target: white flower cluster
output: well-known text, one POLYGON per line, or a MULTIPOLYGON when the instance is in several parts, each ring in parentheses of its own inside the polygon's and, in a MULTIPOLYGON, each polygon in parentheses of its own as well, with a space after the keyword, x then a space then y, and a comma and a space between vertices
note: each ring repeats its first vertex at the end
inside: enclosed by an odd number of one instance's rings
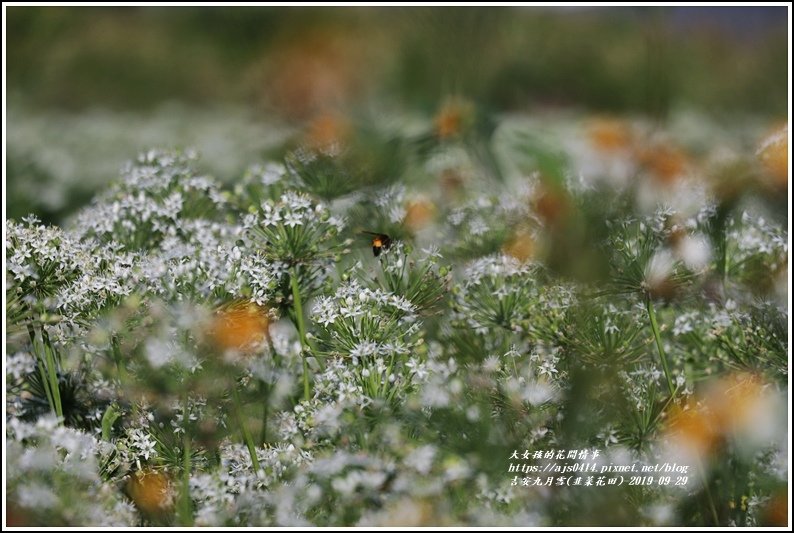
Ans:
MULTIPOLYGON (((333 215, 323 203, 317 203, 305 193, 289 190, 281 195, 278 201, 267 199, 252 213, 247 214, 243 221, 243 239, 247 248, 269 262, 269 266, 274 282, 284 274, 297 277, 299 285, 308 294, 319 288, 333 271, 335 258, 344 251, 344 247, 350 241, 338 242, 336 238, 345 224, 343 219, 333 215)), ((288 293, 275 296, 280 300, 290 298, 288 293)), ((268 289, 273 285, 268 281, 268 289)))
MULTIPOLYGON (((406 499, 419 499, 439 497, 447 490, 472 482, 473 470, 465 460, 455 455, 448 455, 434 445, 415 445, 399 437, 387 437, 383 443, 383 453, 365 452, 353 453, 341 450, 319 457, 301 471, 292 484, 292 490, 282 489, 277 496, 279 501, 301 501, 304 515, 326 514, 335 522, 346 520, 362 525, 378 524, 385 517, 375 511, 366 512, 367 508, 382 509, 394 502, 406 499)), ((276 514, 275 523, 285 526, 283 514, 276 514)), ((417 520, 421 517, 404 517, 399 523, 404 524, 406 520, 417 520)))
POLYGON ((129 250, 142 250, 155 248, 167 237, 185 238, 193 233, 193 228, 185 222, 198 218, 213 218, 225 208, 226 200, 211 178, 195 175, 191 166, 196 154, 152 150, 143 154, 133 163, 129 163, 122 171, 123 181, 93 201, 91 206, 81 211, 76 218, 76 232, 82 237, 95 237, 103 241, 117 241, 129 250))
POLYGON ((272 301, 283 269, 264 257, 262 250, 243 244, 244 228, 217 218, 225 203, 224 197, 208 178, 194 176, 190 166, 191 158, 177 153, 153 151, 143 155, 125 170, 125 181, 80 213, 75 231, 40 225, 33 217, 22 223, 7 221, 8 272, 15 287, 14 295, 27 304, 34 304, 73 319, 137 292, 154 294, 168 300, 246 298, 263 306, 272 301))
POLYGON ((261 203, 261 210, 256 217, 247 217, 245 227, 249 229, 257 226, 266 227, 275 227, 281 225, 291 228, 298 226, 310 227, 321 222, 339 231, 345 226, 342 219, 331 215, 326 206, 321 203, 314 203, 308 195, 295 191, 288 191, 282 194, 278 202, 266 200, 261 203))
POLYGON ((121 494, 101 478, 98 460, 101 444, 92 436, 77 430, 65 427, 54 418, 45 416, 32 423, 26 423, 14 418, 10 419, 7 427, 6 452, 7 468, 6 472, 9 497, 26 508, 36 510, 35 524, 46 517, 66 517, 69 522, 102 526, 134 526, 139 519, 131 504, 122 498, 121 494), (35 442, 36 446, 25 446, 26 442, 35 442))
POLYGON ((246 178, 259 183, 263 186, 268 187, 280 182, 287 176, 285 167, 281 164, 271 162, 266 164, 257 164, 250 167, 246 174, 246 178))
POLYGON ((312 316, 313 320, 324 327, 331 326, 339 320, 350 320, 354 329, 351 336, 366 341, 367 337, 360 337, 366 332, 376 333, 379 327, 393 322, 408 325, 415 323, 417 319, 415 307, 406 299, 394 294, 378 289, 374 290, 364 287, 357 280, 351 280, 346 283, 340 285, 333 296, 325 296, 318 298, 313 309, 312 316), (382 322, 375 324, 369 324, 366 319, 370 318, 367 313, 376 310, 378 315, 383 315, 382 322))
POLYGON ((227 525, 229 521, 235 523, 242 518, 238 513, 260 506, 256 511, 261 512, 267 490, 272 490, 273 486, 291 476, 298 468, 304 468, 312 463, 312 454, 289 444, 255 449, 260 468, 258 472, 254 471, 249 453, 243 445, 224 443, 219 450, 220 468, 211 473, 203 473, 191 476, 190 481, 191 498, 199 504, 195 524, 202 526, 227 525))
POLYGON ((730 237, 737 243, 738 255, 734 260, 739 261, 747 260, 748 257, 754 254, 759 254, 770 257, 774 261, 783 261, 787 257, 788 249, 788 244, 785 230, 769 222, 762 216, 754 217, 743 211, 741 218, 741 223, 730 233, 730 237))
POLYGON ((458 366, 454 359, 450 358, 445 361, 430 359, 420 371, 427 374, 427 378, 425 382, 419 389, 418 393, 421 405, 427 408, 436 408, 447 407, 460 400, 464 389, 463 383, 456 375, 458 366))
POLYGON ((15 381, 33 372, 36 368, 37 363, 34 356, 27 352, 19 352, 6 356, 6 376, 11 376, 15 381))
POLYGON ((136 267, 138 260, 137 254, 122 252, 112 246, 100 246, 92 240, 82 241, 74 233, 55 227, 42 225, 33 217, 28 217, 21 224, 10 220, 6 222, 7 278, 10 300, 19 302, 31 312, 52 312, 71 323, 90 317, 92 313, 111 303, 119 301, 132 292, 141 275, 136 267))
POLYGON ((479 334, 485 335, 494 327, 517 330, 522 327, 521 322, 527 319, 531 302, 537 299, 538 293, 535 284, 534 278, 538 271, 536 266, 521 262, 511 256, 499 254, 477 259, 469 264, 464 271, 462 281, 453 290, 455 306, 452 315, 453 319, 462 321, 469 327, 479 334))
POLYGON ((318 327, 316 337, 320 350, 332 358, 342 358, 356 375, 356 381, 371 396, 387 397, 406 386, 402 369, 421 342, 418 336, 421 326, 415 307, 406 299, 379 289, 374 290, 361 286, 355 279, 340 285, 333 296, 319 297, 314 306, 311 317, 318 327))
POLYGON ((405 200, 405 187, 401 185, 393 185, 382 191, 378 191, 373 200, 375 205, 386 212, 388 220, 393 223, 398 224, 402 222, 406 215, 405 200))
POLYGON ((243 232, 240 226, 202 220, 194 220, 184 223, 189 230, 183 238, 171 237, 164 239, 159 248, 143 256, 141 269, 144 273, 148 288, 158 296, 172 300, 189 296, 202 299, 224 299, 245 297, 258 304, 263 306, 272 300, 280 274, 277 268, 258 251, 237 244, 243 232))
POLYGON ((361 411, 377 401, 401 402, 428 373, 418 351, 422 341, 418 335, 421 325, 414 306, 406 299, 379 289, 369 289, 352 279, 339 287, 333 296, 321 296, 315 303, 311 316, 317 327, 317 334, 312 337, 320 353, 324 355, 324 369, 315 378, 313 399, 299 404, 291 412, 281 413, 279 424, 282 435, 289 440, 298 436, 316 441, 337 435, 347 410, 361 411))
POLYGON ((463 286, 467 288, 480 285, 492 281, 525 276, 531 274, 533 270, 532 266, 518 260, 508 255, 501 254, 486 257, 473 261, 465 268, 463 286))
POLYGON ((654 366, 644 365, 630 371, 622 370, 619 373, 624 391, 629 402, 632 402, 638 411, 643 412, 653 407, 653 403, 656 398, 653 391, 662 390, 663 385, 664 375, 662 371, 654 366))
POLYGON ((499 248, 507 238, 509 234, 508 228, 511 223, 524 219, 528 216, 527 204, 515 201, 514 197, 507 195, 503 197, 482 196, 450 211, 445 224, 445 233, 450 236, 449 241, 457 244, 455 252, 469 254, 475 257, 499 248))

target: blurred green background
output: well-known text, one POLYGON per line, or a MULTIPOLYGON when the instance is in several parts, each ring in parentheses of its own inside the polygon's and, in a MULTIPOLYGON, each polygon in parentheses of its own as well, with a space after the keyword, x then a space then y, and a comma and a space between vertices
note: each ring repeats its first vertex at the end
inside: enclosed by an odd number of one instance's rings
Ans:
POLYGON ((646 116, 659 122, 680 110, 691 109, 724 125, 747 115, 770 122, 783 120, 787 113, 787 8, 321 8, 7 7, 8 166, 8 215, 15 218, 33 210, 46 221, 57 222, 91 196, 99 183, 116 178, 119 164, 152 145, 195 146, 202 152, 205 170, 230 180, 308 121, 329 110, 348 116, 404 116, 430 120, 449 96, 468 98, 484 113, 525 113, 553 109, 646 116))
POLYGON ((785 114, 787 102, 786 8, 612 8, 590 9, 532 8, 100 8, 12 7, 8 8, 8 87, 32 104, 77 110, 98 105, 122 109, 146 109, 172 99, 202 105, 224 102, 250 104, 294 114, 311 111, 312 105, 323 105, 322 96, 337 103, 353 103, 364 94, 400 104, 435 107, 439 98, 453 91, 500 110, 524 109, 539 105, 577 105, 600 110, 662 112, 677 104, 691 104, 717 113, 742 111, 785 114), (311 87, 301 86, 301 74, 318 76, 311 87))

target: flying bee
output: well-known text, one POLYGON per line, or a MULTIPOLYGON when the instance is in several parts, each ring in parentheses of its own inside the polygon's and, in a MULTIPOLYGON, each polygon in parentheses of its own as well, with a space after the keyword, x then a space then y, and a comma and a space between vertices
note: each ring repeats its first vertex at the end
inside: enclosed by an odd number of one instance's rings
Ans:
POLYGON ((382 250, 388 250, 392 243, 392 239, 386 234, 365 231, 361 233, 372 236, 372 241, 371 241, 373 253, 375 257, 379 256, 382 250))

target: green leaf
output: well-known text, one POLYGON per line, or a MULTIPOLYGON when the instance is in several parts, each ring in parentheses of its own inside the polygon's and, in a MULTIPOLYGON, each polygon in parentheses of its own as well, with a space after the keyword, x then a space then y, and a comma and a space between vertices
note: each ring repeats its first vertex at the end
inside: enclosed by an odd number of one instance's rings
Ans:
POLYGON ((115 422, 121 415, 117 408, 115 404, 110 404, 106 410, 102 418, 101 426, 102 430, 102 438, 107 441, 110 440, 110 436, 112 429, 112 427, 115 422))

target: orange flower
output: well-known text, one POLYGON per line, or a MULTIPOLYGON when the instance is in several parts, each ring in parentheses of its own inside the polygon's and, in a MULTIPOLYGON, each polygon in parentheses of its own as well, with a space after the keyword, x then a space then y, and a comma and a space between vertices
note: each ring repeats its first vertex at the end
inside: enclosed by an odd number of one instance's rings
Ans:
POLYGON ((671 185, 685 173, 689 164, 689 158, 681 149, 675 146, 668 144, 657 143, 653 145, 647 146, 639 149, 636 155, 638 163, 655 179, 663 185, 671 185))
POLYGON ((758 376, 748 373, 736 373, 719 380, 708 390, 704 398, 713 411, 715 420, 721 430, 725 432, 736 429, 745 428, 753 423, 755 414, 763 407, 764 398, 762 381, 758 376))
POLYGON ((274 45, 273 51, 269 58, 268 75, 265 85, 266 96, 276 106, 277 110, 291 118, 306 118, 320 111, 341 106, 351 101, 362 89, 369 77, 365 75, 370 63, 367 59, 368 50, 361 47, 354 37, 339 30, 328 28, 323 30, 307 29, 292 38, 274 45))
POLYGON ((569 213, 571 208, 569 199, 564 189, 554 186, 550 186, 546 184, 541 184, 538 189, 532 201, 532 206, 535 212, 547 223, 553 225, 562 221, 569 213))
POLYGON ((435 128, 437 136, 443 140, 458 136, 470 125, 473 113, 473 106, 468 102, 457 99, 452 99, 444 104, 435 118, 435 128))
POLYGON ((788 185, 788 126, 787 124, 766 137, 759 148, 757 153, 760 161, 765 171, 772 180, 771 184, 777 188, 786 189, 788 185))
POLYGON ((137 472, 131 475, 126 487, 127 493, 138 509, 143 513, 149 515, 161 515, 170 513, 173 509, 174 503, 174 489, 168 476, 161 472, 151 470, 137 472))
POLYGON ((407 228, 414 232, 416 232, 427 226, 432 220, 435 215, 436 209, 432 202, 423 198, 408 201, 406 205, 406 212, 404 222, 407 228))
POLYGON ((772 497, 765 507, 761 515, 760 526, 769 527, 786 527, 788 524, 788 506, 789 498, 785 487, 772 497))
POLYGON ((270 320, 268 310, 256 304, 248 302, 241 302, 218 311, 214 317, 211 329, 211 335, 216 345, 223 350, 233 350, 244 353, 252 350, 259 344, 267 340, 270 320))
POLYGON ((596 149, 602 152, 614 152, 629 149, 633 141, 633 133, 629 124, 622 120, 610 118, 599 118, 591 121, 587 129, 588 136, 591 142, 596 149))
POLYGON ((758 415, 772 408, 764 391, 763 382, 758 376, 748 373, 735 373, 717 380, 710 385, 690 408, 674 411, 670 419, 669 433, 680 443, 702 455, 714 450, 719 441, 732 435, 745 435, 754 431, 758 415))
POLYGON ((440 178, 440 185, 445 198, 452 199, 463 195, 465 180, 463 175, 458 169, 448 168, 442 171, 440 178))
POLYGON ((522 262, 530 260, 535 255, 535 242, 531 233, 525 229, 519 229, 514 232, 503 247, 503 252, 508 255, 522 262))
POLYGON ((679 443, 701 456, 713 451, 720 438, 720 432, 706 405, 694 405, 688 409, 678 408, 674 410, 670 419, 669 431, 679 443))
POLYGON ((305 134, 306 145, 315 150, 324 150, 334 146, 340 146, 345 144, 349 139, 351 132, 351 125, 345 118, 340 115, 326 112, 319 115, 313 120, 309 124, 305 134))

